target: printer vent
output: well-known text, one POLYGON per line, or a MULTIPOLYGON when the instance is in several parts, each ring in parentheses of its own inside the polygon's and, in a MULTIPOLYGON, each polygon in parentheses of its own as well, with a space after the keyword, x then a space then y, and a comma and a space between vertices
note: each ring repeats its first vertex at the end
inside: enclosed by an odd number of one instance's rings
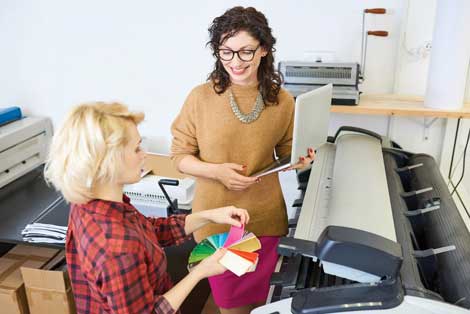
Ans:
POLYGON ((309 67, 304 67, 290 66, 292 67, 287 67, 286 72, 286 77, 299 77, 308 78, 331 79, 348 79, 348 80, 352 78, 352 67, 317 67, 313 66, 309 67))
POLYGON ((126 191, 125 194, 130 198, 136 200, 151 202, 160 202, 158 203, 164 202, 165 204, 166 200, 165 197, 162 195, 147 193, 143 193, 132 191, 126 191))

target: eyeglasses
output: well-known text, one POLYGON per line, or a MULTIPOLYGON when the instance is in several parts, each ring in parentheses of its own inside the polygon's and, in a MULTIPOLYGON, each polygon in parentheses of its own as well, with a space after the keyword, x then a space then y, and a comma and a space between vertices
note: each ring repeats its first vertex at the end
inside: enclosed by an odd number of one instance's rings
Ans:
POLYGON ((257 50, 259 49, 260 45, 259 45, 254 49, 243 49, 236 51, 234 51, 230 49, 218 49, 217 54, 218 58, 224 61, 231 61, 234 57, 236 53, 238 57, 241 61, 249 62, 247 61, 252 61, 257 50))

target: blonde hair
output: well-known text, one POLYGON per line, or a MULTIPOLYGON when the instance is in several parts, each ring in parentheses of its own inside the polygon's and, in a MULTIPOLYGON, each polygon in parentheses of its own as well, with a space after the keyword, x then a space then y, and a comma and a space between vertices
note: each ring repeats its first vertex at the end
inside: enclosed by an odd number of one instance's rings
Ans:
POLYGON ((102 182, 109 182, 115 179, 116 171, 122 162, 124 146, 129 142, 127 127, 129 122, 139 124, 144 118, 144 113, 131 113, 126 106, 119 103, 106 103, 98 102, 76 106, 68 115, 62 125, 53 137, 45 167, 45 179, 62 193, 67 201, 78 204, 85 203, 94 198, 92 188, 95 183, 102 182))

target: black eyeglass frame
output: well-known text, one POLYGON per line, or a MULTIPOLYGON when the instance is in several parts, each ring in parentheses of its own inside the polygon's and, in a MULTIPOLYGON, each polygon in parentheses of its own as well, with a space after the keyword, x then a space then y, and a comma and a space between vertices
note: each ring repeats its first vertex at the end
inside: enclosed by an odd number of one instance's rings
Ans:
POLYGON ((241 49, 237 51, 232 50, 227 48, 219 49, 218 49, 216 54, 217 58, 223 61, 232 61, 236 54, 240 61, 248 62, 253 60, 257 50, 262 46, 260 45, 259 45, 254 49, 241 49), (220 51, 230 51, 232 54, 231 58, 227 59, 221 57, 220 55, 220 51), (251 58, 248 60, 243 59, 240 55, 239 53, 243 51, 244 52, 251 52, 251 58))

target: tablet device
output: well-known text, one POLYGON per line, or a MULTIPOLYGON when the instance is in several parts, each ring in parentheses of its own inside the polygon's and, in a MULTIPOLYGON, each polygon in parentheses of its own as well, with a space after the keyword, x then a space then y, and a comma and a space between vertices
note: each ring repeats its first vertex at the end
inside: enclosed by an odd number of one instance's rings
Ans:
POLYGON ((260 177, 264 176, 286 169, 291 166, 291 156, 289 155, 282 158, 274 160, 273 162, 266 167, 262 169, 256 173, 252 174, 251 177, 260 177))

